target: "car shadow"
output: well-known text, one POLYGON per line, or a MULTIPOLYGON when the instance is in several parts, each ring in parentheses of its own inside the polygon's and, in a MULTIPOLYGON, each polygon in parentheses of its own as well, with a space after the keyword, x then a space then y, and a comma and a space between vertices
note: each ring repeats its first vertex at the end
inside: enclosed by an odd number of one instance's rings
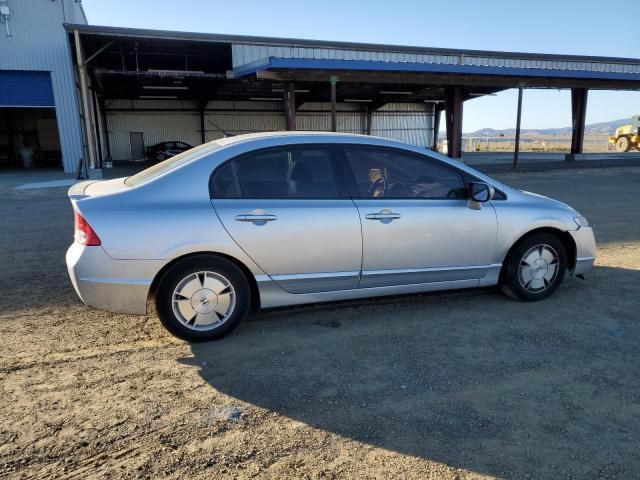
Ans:
POLYGON ((552 297, 542 302, 525 304, 509 300, 493 290, 467 291, 385 298, 329 305, 318 305, 266 312, 242 325, 237 332, 218 342, 191 345, 192 357, 180 361, 198 368, 203 379, 213 388, 236 399, 362 443, 480 473, 516 479, 533 472, 541 478, 617 476, 637 478, 640 473, 640 403, 638 298, 640 270, 598 267, 584 281, 569 277, 552 297))

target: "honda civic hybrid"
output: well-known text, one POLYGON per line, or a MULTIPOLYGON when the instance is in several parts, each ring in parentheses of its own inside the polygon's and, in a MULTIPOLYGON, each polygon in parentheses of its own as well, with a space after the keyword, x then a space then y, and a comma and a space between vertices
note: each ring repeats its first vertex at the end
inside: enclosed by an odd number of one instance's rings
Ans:
POLYGON ((75 240, 65 256, 70 277, 80 299, 89 306, 115 312, 145 314, 152 301, 161 323, 176 336, 193 342, 220 338, 234 329, 251 311, 282 306, 451 289, 497 286, 511 298, 526 302, 542 300, 556 291, 566 274, 581 276, 592 268, 596 252, 594 234, 587 220, 570 206, 552 199, 511 188, 457 161, 428 150, 387 139, 358 135, 313 132, 283 132, 234 136, 208 143, 177 155, 127 178, 77 183, 68 191, 75 217, 75 240))

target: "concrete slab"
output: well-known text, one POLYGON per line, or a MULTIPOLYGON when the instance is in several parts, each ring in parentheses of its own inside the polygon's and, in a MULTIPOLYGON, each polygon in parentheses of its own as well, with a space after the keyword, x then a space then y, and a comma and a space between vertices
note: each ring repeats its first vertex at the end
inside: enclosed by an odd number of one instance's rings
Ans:
POLYGON ((52 188, 70 186, 80 181, 75 179, 63 179, 59 180, 55 180, 40 182, 31 182, 16 186, 14 190, 27 190, 31 189, 52 188))

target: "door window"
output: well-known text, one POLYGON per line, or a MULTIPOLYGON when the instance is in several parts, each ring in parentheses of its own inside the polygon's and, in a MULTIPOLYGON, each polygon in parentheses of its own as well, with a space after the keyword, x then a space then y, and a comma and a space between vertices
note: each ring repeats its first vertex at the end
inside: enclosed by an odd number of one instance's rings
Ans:
POLYGON ((348 163, 355 179, 357 198, 380 198, 391 199, 414 198, 439 199, 463 199, 467 197, 466 189, 462 176, 458 171, 441 163, 421 156, 392 149, 357 147, 344 147, 348 163))
POLYGON ((212 198, 237 198, 260 199, 299 198, 319 199, 338 198, 339 196, 336 180, 333 174, 329 149, 320 147, 277 149, 260 151, 231 160, 217 169, 212 177, 211 188, 212 198))

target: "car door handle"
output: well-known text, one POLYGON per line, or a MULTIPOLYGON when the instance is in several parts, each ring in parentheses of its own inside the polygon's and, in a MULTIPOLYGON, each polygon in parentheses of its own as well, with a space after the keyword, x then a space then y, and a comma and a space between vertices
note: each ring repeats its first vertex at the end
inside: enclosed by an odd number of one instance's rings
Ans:
POLYGON ((399 213, 395 213, 387 209, 384 209, 377 213, 371 213, 366 215, 365 218, 370 220, 389 221, 401 218, 401 216, 399 213))
POLYGON ((266 222, 273 221, 277 220, 277 216, 272 214, 242 214, 236 216, 235 219, 236 221, 247 222, 266 222))

